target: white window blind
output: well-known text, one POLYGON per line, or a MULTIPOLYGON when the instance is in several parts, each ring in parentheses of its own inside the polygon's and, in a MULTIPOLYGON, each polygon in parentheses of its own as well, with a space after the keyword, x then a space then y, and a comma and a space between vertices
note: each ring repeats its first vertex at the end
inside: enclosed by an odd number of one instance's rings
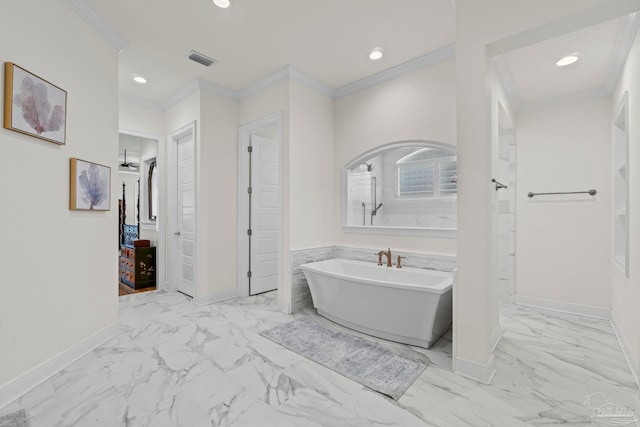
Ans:
POLYGON ((457 164, 455 156, 424 159, 412 161, 406 159, 397 163, 397 180, 398 184, 397 188, 399 197, 422 197, 426 198, 441 197, 456 194, 457 190, 457 164))

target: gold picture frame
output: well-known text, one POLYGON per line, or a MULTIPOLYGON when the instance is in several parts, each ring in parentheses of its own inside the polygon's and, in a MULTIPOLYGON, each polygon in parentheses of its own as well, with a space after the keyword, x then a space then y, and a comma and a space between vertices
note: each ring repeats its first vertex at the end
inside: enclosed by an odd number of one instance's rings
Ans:
POLYGON ((75 158, 70 158, 70 202, 69 206, 71 210, 110 211, 111 187, 111 168, 91 162, 75 158))
POLYGON ((5 62, 4 128, 8 129, 61 145, 65 145, 66 137, 67 92, 55 85, 43 79, 21 67, 11 62, 5 62))

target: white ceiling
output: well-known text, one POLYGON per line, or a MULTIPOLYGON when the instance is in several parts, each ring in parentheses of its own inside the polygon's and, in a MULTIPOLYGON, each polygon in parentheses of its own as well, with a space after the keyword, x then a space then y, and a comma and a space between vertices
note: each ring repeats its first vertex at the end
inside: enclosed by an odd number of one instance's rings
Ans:
POLYGON ((230 9, 219 9, 209 0, 75 0, 88 4, 126 44, 120 58, 120 88, 121 92, 161 104, 198 77, 235 91, 241 90, 285 66, 290 65, 333 89, 361 79, 452 44, 455 37, 454 10, 450 0, 233 0, 230 9), (192 49, 220 61, 209 68, 186 59, 192 49), (368 51, 377 46, 384 48, 384 58, 376 62, 368 60, 368 51), (133 74, 141 74, 149 80, 145 86, 132 82, 133 74))
MULTIPOLYGON (((68 0, 84 15, 95 15, 89 20, 122 49, 120 56, 120 92, 159 105, 165 104, 182 89, 201 79, 234 91, 241 91, 289 64, 329 88, 335 90, 453 44, 455 40, 454 7, 451 0, 233 0, 230 9, 220 9, 208 0, 68 0), (190 50, 195 50, 220 61, 208 68, 187 59, 190 50), (376 46, 383 47, 385 55, 380 61, 370 61, 366 54, 376 46), (133 75, 142 75, 149 80, 145 85, 133 83, 133 75)), ((493 62, 515 105, 524 107, 586 94, 602 94, 611 91, 640 22, 637 16, 620 18, 513 51, 499 57, 493 62), (581 58, 576 64, 561 68, 554 66, 558 58, 575 52, 581 58)))
POLYGON ((618 35, 622 26, 622 19, 617 19, 523 48, 509 53, 505 55, 507 63, 517 89, 521 104, 528 104, 551 98, 566 96, 571 94, 595 91, 604 87, 611 55, 618 35), (576 63, 563 67, 559 67, 554 64, 561 58, 573 54, 580 58, 576 63))

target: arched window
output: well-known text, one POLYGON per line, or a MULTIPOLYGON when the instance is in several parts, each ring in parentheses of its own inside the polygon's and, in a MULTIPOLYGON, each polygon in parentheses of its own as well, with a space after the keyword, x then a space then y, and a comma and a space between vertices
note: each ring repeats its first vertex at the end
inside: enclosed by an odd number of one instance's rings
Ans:
POLYGON ((454 237, 457 226, 457 158, 454 146, 432 141, 411 140, 386 144, 363 153, 343 167, 343 225, 351 232, 369 232, 381 234, 431 235, 445 237, 454 237))
POLYGON ((397 197, 402 198, 406 197, 415 198, 428 198, 447 197, 457 193, 457 159, 455 154, 435 148, 421 148, 405 156, 396 162, 397 178, 397 197))

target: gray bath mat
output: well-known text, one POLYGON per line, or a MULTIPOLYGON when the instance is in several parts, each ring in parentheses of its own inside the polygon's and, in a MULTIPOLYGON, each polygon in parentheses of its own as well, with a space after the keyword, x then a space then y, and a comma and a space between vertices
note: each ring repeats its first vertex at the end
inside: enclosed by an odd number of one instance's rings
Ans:
POLYGON ((261 335, 311 360, 345 376, 369 388, 398 400, 427 366, 424 361, 411 359, 383 347, 378 344, 350 334, 332 330, 321 325, 298 319, 262 332, 261 335))
POLYGON ((0 427, 30 427, 31 425, 29 421, 25 410, 20 410, 0 417, 0 427))

